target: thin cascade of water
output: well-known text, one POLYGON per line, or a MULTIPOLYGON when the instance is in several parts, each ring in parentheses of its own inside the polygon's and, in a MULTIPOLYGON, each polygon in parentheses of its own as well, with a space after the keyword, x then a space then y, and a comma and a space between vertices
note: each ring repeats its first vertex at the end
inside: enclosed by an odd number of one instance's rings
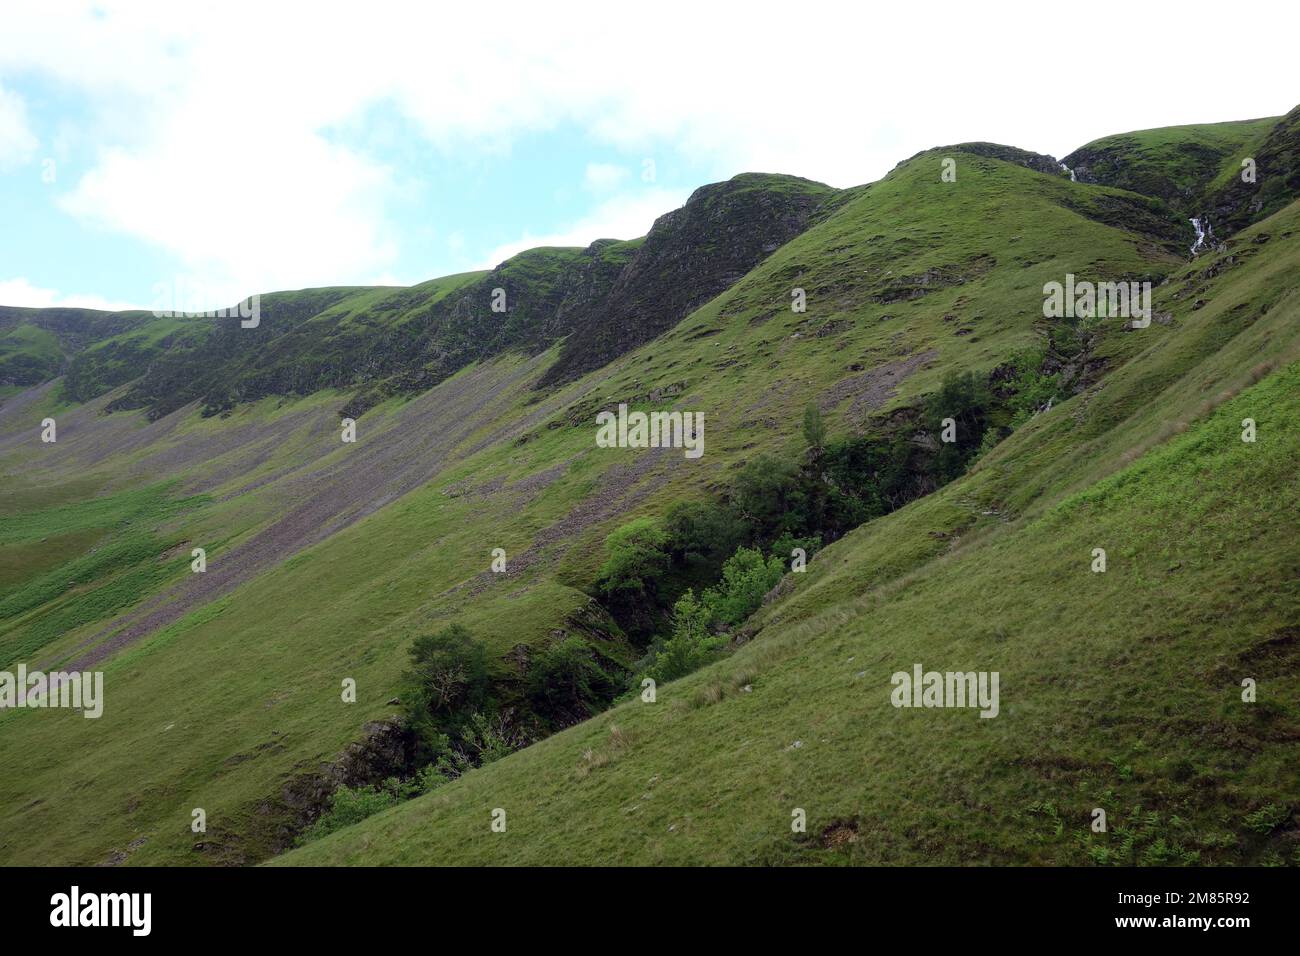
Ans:
POLYGON ((1196 233, 1196 240, 1190 251, 1193 256, 1204 246, 1206 239, 1212 236, 1212 229, 1207 219, 1203 221, 1199 218, 1193 218, 1188 221, 1190 221, 1196 233))

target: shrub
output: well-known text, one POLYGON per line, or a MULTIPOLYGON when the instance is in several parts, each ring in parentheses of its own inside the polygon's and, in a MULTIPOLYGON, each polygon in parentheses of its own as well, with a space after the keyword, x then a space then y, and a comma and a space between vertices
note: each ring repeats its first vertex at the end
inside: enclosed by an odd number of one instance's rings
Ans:
POLYGON ((516 724, 509 709, 493 716, 477 713, 472 714, 466 723, 457 742, 447 746, 437 755, 431 772, 448 780, 458 777, 469 770, 495 761, 531 743, 532 739, 527 730, 516 724))
POLYGON ((1039 410, 1062 395, 1061 374, 1047 374, 1042 371, 1044 360, 1042 353, 1032 350, 1024 350, 1013 356, 1008 365, 1011 375, 1007 385, 1011 393, 1007 400, 1007 406, 1011 416, 1009 424, 1013 430, 1026 422, 1039 410))
POLYGON ((963 474, 967 463, 979 449, 995 403, 985 378, 972 372, 946 375, 939 390, 926 403, 923 419, 926 429, 937 438, 942 436, 944 419, 951 418, 955 424, 955 441, 940 443, 933 467, 934 474, 941 485, 963 474))
POLYGON ((616 694, 620 685, 601 665, 592 648, 579 637, 572 636, 538 653, 530 663, 527 679, 527 694, 534 711, 541 717, 559 726, 566 726, 584 719, 601 710, 616 694))
POLYGON ((618 528, 607 537, 605 543, 608 555, 599 573, 601 589, 607 592, 626 590, 644 593, 648 584, 656 582, 668 568, 668 556, 665 551, 666 537, 658 522, 652 518, 638 518, 618 528))
POLYGON ((831 487, 826 511, 825 526, 827 537, 834 539, 863 523, 900 507, 916 497, 933 489, 935 482, 931 474, 931 464, 902 431, 892 437, 875 435, 849 436, 829 443, 824 456, 824 474, 831 487))
POLYGON ((718 586, 705 592, 703 601, 713 620, 726 625, 739 624, 761 605, 763 597, 779 582, 784 573, 784 561, 776 556, 764 559, 762 553, 753 549, 741 548, 724 564, 722 580, 718 586))
POLYGON ((408 729, 416 739, 416 759, 423 763, 445 749, 447 733, 457 734, 470 716, 485 705, 488 687, 488 675, 485 649, 462 625, 454 624, 436 633, 417 637, 410 651, 410 667, 403 677, 404 688, 401 696, 408 729))
POLYGON ((667 547, 674 561, 688 561, 695 557, 715 566, 714 577, 720 569, 722 562, 745 540, 747 532, 746 525, 733 510, 713 501, 694 501, 676 504, 670 509, 664 522, 667 547))
POLYGON ((646 674, 658 683, 664 683, 686 675, 707 663, 725 643, 725 639, 712 637, 709 630, 712 619, 711 612, 689 588, 674 606, 671 637, 659 645, 652 654, 652 659, 646 674))
POLYGON ((770 455, 760 455, 748 462, 736 477, 729 502, 737 517, 748 526, 748 544, 763 544, 773 541, 785 532, 799 533, 810 526, 807 489, 796 464, 770 455))
POLYGON ((417 771, 415 778, 415 786, 418 794, 428 793, 450 781, 450 777, 446 774, 435 764, 429 764, 417 771))
POLYGON ((781 560, 784 566, 789 566, 792 562, 794 549, 802 548, 808 561, 820 549, 823 543, 820 537, 816 536, 806 537, 796 537, 786 532, 774 542, 771 549, 773 556, 781 560))
POLYGON ((365 819, 413 795, 416 790, 415 784, 402 782, 394 778, 390 778, 378 787, 340 787, 330 796, 329 807, 310 828, 300 835, 297 842, 303 844, 365 819))

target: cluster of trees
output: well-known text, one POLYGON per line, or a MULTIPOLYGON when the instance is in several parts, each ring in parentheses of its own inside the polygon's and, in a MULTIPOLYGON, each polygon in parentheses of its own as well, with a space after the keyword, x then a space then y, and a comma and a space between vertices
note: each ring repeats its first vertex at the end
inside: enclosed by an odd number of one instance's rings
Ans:
POLYGON ((717 499, 678 503, 661 520, 641 517, 615 530, 606 540, 607 558, 598 576, 597 590, 609 611, 634 640, 651 643, 669 619, 676 630, 676 603, 690 590, 701 590, 721 580, 728 587, 725 568, 732 557, 749 562, 765 554, 787 563, 796 547, 807 555, 867 521, 887 513, 957 477, 980 452, 1003 404, 983 377, 970 374, 948 378, 912 420, 888 433, 843 436, 829 441, 819 408, 810 404, 803 421, 804 447, 787 455, 763 454, 749 461, 717 499), (946 420, 952 441, 943 441, 946 420))
POLYGON ((401 801, 431 791, 471 769, 495 761, 545 735, 603 710, 626 685, 626 673, 601 659, 590 645, 574 635, 539 651, 530 662, 522 681, 516 685, 492 677, 486 646, 461 624, 452 624, 436 632, 418 636, 411 647, 400 695, 407 740, 407 762, 412 771, 405 779, 392 777, 376 785, 338 788, 321 816, 298 839, 301 844, 363 819, 401 801))
POLYGON ((617 666, 599 657, 595 648, 575 635, 538 651, 530 661, 520 687, 511 687, 490 677, 486 646, 461 625, 453 624, 435 633, 418 636, 413 644, 400 695, 415 766, 432 765, 446 780, 512 751, 543 734, 582 720, 605 707, 627 680, 617 666))
POLYGON ((676 679, 702 666, 718 654, 727 643, 727 638, 719 634, 742 622, 760 606, 765 595, 780 581, 786 570, 784 561, 775 555, 765 558, 761 551, 741 546, 722 566, 722 580, 697 598, 693 588, 688 588, 674 604, 668 633, 652 643, 642 663, 641 674, 660 683, 676 679))
POLYGON ((606 540, 607 557, 595 587, 607 609, 631 638, 650 649, 638 673, 665 681, 680 676, 711 658, 726 641, 717 635, 747 618, 781 577, 797 548, 807 557, 859 525, 896 509, 960 476, 978 457, 1055 398, 1062 386, 1059 374, 1046 374, 1043 354, 1029 350, 986 376, 972 372, 949 375, 920 408, 891 430, 829 439, 819 406, 809 405, 803 418, 803 446, 792 453, 759 455, 745 464, 725 491, 712 500, 678 503, 661 520, 641 517, 615 530, 606 540))

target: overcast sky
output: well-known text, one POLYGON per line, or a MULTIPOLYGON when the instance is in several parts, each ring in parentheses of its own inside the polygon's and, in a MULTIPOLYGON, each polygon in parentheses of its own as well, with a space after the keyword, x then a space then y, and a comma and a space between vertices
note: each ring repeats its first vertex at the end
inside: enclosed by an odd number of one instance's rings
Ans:
POLYGON ((746 171, 790 172, 842 187, 870 181, 921 149, 978 138, 1061 156, 1101 135, 1135 129, 1282 114, 1300 102, 1294 46, 1300 22, 1296 3, 1084 3, 780 3, 639 2, 421 3, 355 2, 346 16, 325 3, 4 2, 0 17, 0 305, 151 306, 160 284, 193 283, 244 293, 319 285, 413 282, 494 264, 526 247, 638 236, 698 186, 746 171))

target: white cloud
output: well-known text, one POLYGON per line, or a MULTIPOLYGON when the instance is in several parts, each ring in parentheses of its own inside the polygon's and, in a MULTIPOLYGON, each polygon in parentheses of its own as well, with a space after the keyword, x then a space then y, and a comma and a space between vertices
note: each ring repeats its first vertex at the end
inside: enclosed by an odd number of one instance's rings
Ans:
POLYGON ((585 167, 584 182, 588 189, 598 192, 606 192, 619 186, 629 175, 629 170, 624 166, 607 163, 590 163, 585 167))
POLYGON ((244 126, 220 149, 201 148, 213 135, 205 117, 178 118, 167 136, 146 150, 104 150, 97 163, 60 202, 61 207, 91 225, 130 234, 167 249, 179 257, 188 273, 204 276, 209 286, 237 285, 248 292, 356 282, 392 264, 397 248, 384 236, 383 209, 391 184, 386 170, 307 131, 282 131, 273 137, 274 149, 260 149, 268 131, 244 126))
POLYGON ((0 281, 0 305, 36 308, 46 308, 55 307, 97 309, 107 311, 123 311, 142 307, 123 302, 110 301, 94 295, 64 294, 54 290, 35 286, 26 279, 21 277, 0 281))
POLYGON ((16 93, 0 85, 0 170, 8 169, 28 162, 36 151, 39 141, 28 125, 24 100, 16 93))
MULTIPOLYGON (((934 0, 921 21, 909 5, 858 5, 809 0, 798 7, 754 0, 740 17, 733 6, 664 1, 653 7, 575 1, 561 17, 542 3, 438 5, 376 0, 348 10, 228 0, 215 9, 144 1, 7 3, 0 38, 0 75, 20 71, 52 77, 87 97, 100 151, 64 206, 87 222, 145 239, 174 252, 190 270, 259 289, 354 281, 395 268, 394 179, 419 176, 419 169, 395 169, 327 138, 376 107, 389 107, 412 121, 433 146, 465 158, 505 150, 524 133, 572 126, 632 156, 676 150, 715 180, 744 171, 788 172, 844 187, 874 179, 921 149, 972 139, 995 140, 1060 155, 1102 134, 1144 127, 1275 114, 1295 106, 1291 45, 1299 15, 1294 3, 1273 8, 1267 32, 1248 18, 1224 18, 1217 4, 1187 0, 1173 17, 1165 10, 1117 0, 1096 0, 1082 17, 1075 7, 1020 1, 990 12, 965 0, 934 0), (1252 68, 1242 83, 1188 83, 1204 44, 1203 23, 1214 22, 1223 49, 1249 42, 1252 68), (1095 69, 1058 68, 1077 59, 1095 69)), ((596 170, 591 184, 618 185, 596 170)), ((584 221, 600 226, 601 209, 584 221)))
POLYGON ((647 233, 656 218, 682 205, 689 194, 685 191, 655 189, 633 194, 619 195, 604 201, 593 213, 562 229, 542 235, 535 235, 525 232, 518 240, 498 246, 475 269, 490 269, 522 251, 543 246, 587 246, 594 240, 603 238, 630 239, 639 237, 647 233))

